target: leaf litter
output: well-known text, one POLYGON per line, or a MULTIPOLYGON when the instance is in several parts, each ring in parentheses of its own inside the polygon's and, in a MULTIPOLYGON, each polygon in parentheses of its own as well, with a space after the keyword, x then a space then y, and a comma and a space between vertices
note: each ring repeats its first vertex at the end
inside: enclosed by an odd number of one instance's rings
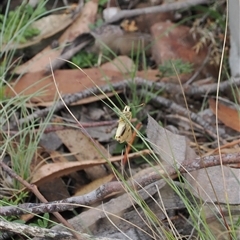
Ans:
MULTIPOLYGON (((157 156, 157 161, 149 164, 156 166, 143 169, 137 165, 138 175, 130 176, 134 171, 134 153, 129 153, 129 169, 124 169, 124 177, 134 182, 138 179, 145 179, 149 181, 156 171, 161 174, 169 170, 168 180, 156 180, 154 184, 142 184, 138 193, 141 199, 147 201, 149 209, 155 213, 154 223, 149 224, 143 209, 136 204, 137 199, 125 189, 126 193, 113 197, 118 191, 107 194, 105 198, 112 196, 110 203, 106 201, 95 208, 81 213, 70 221, 79 232, 89 228, 95 236, 101 236, 112 231, 120 235, 112 235, 112 237, 123 239, 124 234, 133 239, 138 239, 133 230, 136 226, 142 239, 163 239, 164 232, 156 226, 161 226, 166 221, 180 215, 171 209, 182 209, 185 218, 174 221, 174 225, 179 227, 177 232, 167 229, 180 237, 180 229, 184 228, 186 234, 191 234, 187 231, 193 227, 189 222, 187 210, 183 200, 179 195, 177 189, 184 191, 191 204, 196 204, 196 200, 204 202, 201 211, 206 214, 207 221, 222 212, 226 204, 230 205, 229 209, 235 211, 233 205, 239 205, 239 172, 236 158, 235 168, 228 166, 207 166, 202 169, 177 173, 182 166, 197 165, 196 159, 207 153, 198 147, 193 134, 190 120, 187 132, 187 137, 181 124, 181 116, 188 117, 181 112, 162 103, 161 116, 153 113, 154 119, 149 114, 146 132, 148 142, 157 156), (178 130, 178 134, 169 131, 168 120, 169 111, 175 113, 176 119, 174 124, 178 130), (109 224, 109 212, 115 215, 110 217, 115 224, 109 224), (157 121, 165 122, 167 127, 161 127, 157 121), (176 170, 175 175, 171 174, 172 168, 176 170), (190 148, 195 143, 196 149, 190 148), (116 231, 116 225, 121 229, 116 231), (79 222, 84 223, 80 227, 79 222)), ((41 153, 33 158, 32 168, 34 169, 31 183, 36 184, 50 201, 76 196, 84 197, 102 191, 104 187, 114 185, 116 180, 121 181, 113 168, 122 169, 121 164, 122 156, 112 157, 113 148, 105 143, 111 143, 114 130, 107 133, 109 126, 105 127, 96 125, 103 121, 103 117, 95 119, 88 118, 95 127, 87 133, 81 130, 77 124, 61 121, 64 129, 46 129, 41 141, 44 145, 41 153), (46 140, 53 130, 54 136, 46 140), (111 168, 107 163, 112 162, 111 168)), ((160 95, 159 90, 163 91, 163 97, 174 103, 183 103, 182 95, 177 76, 160 77, 163 73, 151 68, 140 70, 140 67, 127 56, 120 56, 98 67, 80 70, 63 69, 54 71, 54 76, 61 95, 73 95, 96 86, 103 86, 123 82, 117 90, 113 89, 108 95, 93 95, 76 102, 72 101, 75 106, 86 105, 89 110, 94 109, 90 103, 104 99, 108 103, 110 97, 116 103, 116 91, 124 101, 134 95, 123 80, 127 79, 137 84, 136 78, 143 78, 148 81, 147 91, 156 88, 150 98, 160 95), (131 76, 135 70, 135 79, 131 76), (163 87, 157 89, 158 84, 163 87)), ((67 17, 66 25, 74 21, 58 40, 57 48, 49 46, 29 61, 18 67, 14 72, 19 74, 25 72, 12 82, 12 88, 7 88, 6 93, 10 98, 17 95, 26 96, 41 91, 40 95, 32 97, 28 103, 28 108, 50 107, 54 105, 57 95, 52 75, 46 75, 49 65, 49 57, 51 62, 58 61, 63 54, 62 50, 67 45, 80 44, 78 36, 90 32, 89 23, 93 23, 97 12, 97 1, 89 1, 76 19, 67 17)), ((189 34, 190 28, 186 26, 177 26, 164 20, 173 18, 172 14, 161 15, 162 19, 157 22, 150 23, 150 18, 156 19, 152 13, 148 14, 149 21, 140 22, 139 18, 136 23, 130 22, 131 34, 127 33, 125 37, 133 34, 141 28, 151 34, 156 42, 149 49, 153 60, 158 64, 163 64, 165 60, 180 58, 193 63, 196 74, 179 75, 182 83, 188 83, 182 86, 186 93, 194 92, 198 83, 202 84, 202 80, 209 74, 213 77, 208 83, 214 85, 214 67, 207 64, 205 60, 208 56, 207 47, 199 48, 199 55, 195 52, 193 47, 197 42, 189 34), (195 84, 189 84, 189 78, 195 84), (159 39, 160 34, 165 35, 159 39), (139 21, 143 26, 138 25, 139 21)), ((209 107, 224 125, 223 130, 227 126, 239 132, 239 118, 237 110, 227 107, 220 103, 217 113, 214 100, 206 96, 209 101, 209 107)), ((220 146, 217 153, 212 139, 216 140, 215 135, 201 130, 201 126, 193 130, 198 131, 197 138, 199 143, 211 141, 210 147, 217 154, 224 150, 220 146)), ((188 94, 190 102, 194 98, 194 105, 187 109, 190 113, 200 112, 199 108, 194 109, 195 105, 203 104, 200 90, 200 95, 188 94)), ((199 123, 205 121, 214 129, 216 123, 206 116, 198 119, 199 123)), ((236 140, 235 145, 224 145, 235 153, 239 143, 236 140)), ((138 97, 143 92, 139 90, 146 87, 139 81, 138 88, 138 97)), ((224 135, 226 141, 230 136, 237 137, 236 131, 224 135)), ((145 102, 153 107, 160 112, 159 104, 145 102)), ((227 80, 220 86, 220 90, 226 90, 227 80)), ((113 110, 109 120, 117 121, 118 115, 113 117, 113 110)), ((60 110, 55 113, 64 116, 64 111, 60 110)), ((79 107, 79 115, 83 117, 84 113, 79 107)), ((142 135, 134 141, 139 143, 142 135)), ((209 91, 208 85, 202 85, 209 91)), ((46 35, 39 35, 40 40, 46 35)), ((122 46, 131 41, 128 39, 122 46)), ((121 146, 123 153, 126 147, 121 146)))

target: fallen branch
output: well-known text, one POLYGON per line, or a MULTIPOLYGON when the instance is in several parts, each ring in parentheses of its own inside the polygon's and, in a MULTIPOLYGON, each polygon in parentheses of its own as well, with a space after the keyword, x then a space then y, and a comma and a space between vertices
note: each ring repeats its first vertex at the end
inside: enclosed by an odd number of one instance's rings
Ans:
MULTIPOLYGON (((35 195, 40 201, 44 203, 48 203, 48 202, 45 198, 38 190, 37 186, 32 184, 29 184, 28 182, 18 175, 8 166, 2 161, 0 161, 0 167, 11 177, 15 179, 28 189, 35 194, 35 195)), ((79 236, 74 230, 73 226, 70 225, 72 224, 69 224, 67 220, 66 220, 57 212, 53 212, 53 215, 64 225, 68 228, 69 228, 72 233, 76 238, 76 239, 80 240, 79 236)))
MULTIPOLYGON (((150 102, 154 102, 165 107, 166 108, 170 111, 186 117, 191 119, 192 121, 198 123, 201 127, 202 125, 203 131, 204 131, 215 140, 219 138, 218 137, 216 129, 214 128, 200 116, 200 115, 190 111, 190 110, 183 107, 172 101, 160 96, 156 96, 156 95, 150 92, 148 92, 144 90, 142 90, 141 93, 145 96, 150 96, 151 100, 150 102)), ((230 137, 225 134, 222 137, 221 135, 220 142, 225 144, 227 141, 223 139, 230 137)))
MULTIPOLYGON (((137 86, 141 87, 146 86, 150 88, 161 89, 163 88, 166 92, 171 92, 172 94, 176 93, 182 93, 181 87, 176 84, 164 83, 160 82, 156 83, 142 78, 137 77, 133 79, 129 79, 118 82, 111 85, 107 84, 100 87, 95 87, 89 88, 83 91, 73 94, 68 94, 63 97, 66 105, 69 105, 82 99, 95 95, 102 94, 102 92, 107 93, 112 92, 113 90, 117 91, 126 88, 128 88, 129 82, 133 81, 137 86)), ((37 110, 33 113, 29 115, 25 118, 19 119, 18 123, 12 123, 10 127, 11 129, 15 127, 19 124, 20 125, 33 120, 39 118, 45 117, 50 111, 56 112, 60 110, 65 107, 64 103, 59 99, 55 104, 49 107, 42 109, 37 110)), ((218 89, 218 84, 209 84, 200 87, 198 86, 188 86, 184 87, 184 93, 187 95, 192 95, 196 96, 203 95, 207 93, 215 93, 218 89)), ((240 85, 240 78, 236 78, 238 79, 233 79, 227 80, 219 84, 219 90, 222 91, 235 85, 238 86, 240 85)), ((4 129, 7 130, 6 126, 4 129)))
MULTIPOLYGON (((216 83, 210 84, 206 84, 201 86, 185 84, 182 87, 178 84, 161 82, 157 82, 151 83, 153 82, 143 79, 141 79, 142 83, 150 87, 150 86, 157 90, 160 89, 164 89, 164 91, 173 94, 181 94, 183 89, 185 95, 188 96, 192 96, 197 97, 204 96, 207 94, 211 94, 215 93, 219 90, 220 91, 224 91, 235 86, 240 86, 240 78, 231 78, 228 80, 226 80, 220 83, 221 84, 216 83)), ((139 77, 136 81, 136 82, 140 81, 139 77)))
POLYGON ((26 236, 26 235, 31 236, 40 237, 57 239, 62 238, 69 238, 74 236, 70 233, 66 231, 57 231, 49 229, 43 228, 41 228, 37 226, 31 226, 18 223, 14 223, 6 221, 0 220, 0 230, 4 231, 8 231, 12 232, 26 236))
MULTIPOLYGON (((36 213, 34 214, 49 212, 54 212, 65 211, 71 209, 75 207, 92 205, 94 203, 101 201, 105 198, 124 192, 123 183, 117 181, 104 184, 97 189, 87 194, 80 196, 72 197, 65 199, 57 201, 46 203, 27 203, 21 204, 17 206, 5 206, 0 208, 0 215, 3 216, 19 215, 27 213, 36 213)), ((193 160, 185 160, 179 168, 177 169, 170 167, 165 170, 158 171, 154 170, 150 173, 143 176, 139 178, 129 180, 127 183, 130 186, 135 189, 139 189, 147 186, 150 184, 167 177, 174 178, 180 175, 178 173, 187 173, 201 169, 221 165, 226 165, 238 163, 240 162, 240 153, 224 154, 220 156, 218 155, 203 157, 199 157, 193 160)))
MULTIPOLYGON (((32 226, 16 223, 9 222, 0 220, 0 230, 5 231, 9 231, 12 233, 20 234, 26 236, 26 235, 31 236, 32 236, 43 239, 73 239, 73 235, 68 231, 64 231, 51 229, 41 228, 37 226, 32 226)), ((113 240, 108 238, 102 237, 95 237, 84 233, 80 233, 81 239, 88 240, 113 240)))
POLYGON ((131 10, 122 10, 119 12, 117 14, 107 21, 107 23, 112 23, 120 20, 124 18, 129 18, 144 14, 157 13, 174 11, 182 9, 187 8, 201 4, 211 3, 213 1, 209 0, 185 0, 187 1, 182 1, 166 4, 161 5, 157 6, 150 7, 137 9, 131 10))

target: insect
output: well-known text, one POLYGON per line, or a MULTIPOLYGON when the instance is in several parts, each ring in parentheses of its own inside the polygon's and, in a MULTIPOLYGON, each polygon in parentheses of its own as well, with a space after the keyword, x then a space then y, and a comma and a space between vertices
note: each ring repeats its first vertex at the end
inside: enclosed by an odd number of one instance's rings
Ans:
POLYGON ((116 132, 115 139, 121 143, 125 142, 129 143, 132 137, 132 133, 131 126, 127 120, 125 119, 128 119, 130 121, 132 118, 132 114, 129 106, 125 106, 122 112, 122 114, 126 117, 120 117, 118 123, 118 127, 116 132))

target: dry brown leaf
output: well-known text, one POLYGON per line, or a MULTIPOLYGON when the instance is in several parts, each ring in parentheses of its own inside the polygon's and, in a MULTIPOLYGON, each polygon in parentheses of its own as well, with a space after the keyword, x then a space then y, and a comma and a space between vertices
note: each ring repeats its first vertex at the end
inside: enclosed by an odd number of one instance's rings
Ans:
MULTIPOLYGON (((151 33, 155 40, 152 46, 152 57, 156 62, 157 65, 173 59, 180 59, 184 62, 188 62, 192 64, 194 69, 198 69, 203 66, 203 63, 206 58, 208 54, 207 47, 202 48, 197 55, 193 47, 197 41, 189 34, 190 28, 186 26, 180 25, 176 26, 174 22, 172 23, 168 21, 165 22, 156 22, 151 28, 151 33)), ((204 75, 205 71, 211 73, 215 77, 217 69, 208 62, 204 66, 204 67, 200 74, 204 75)), ((180 78, 182 83, 187 81, 193 75, 194 71, 191 73, 187 73, 181 74, 180 78)))
POLYGON ((50 202, 63 199, 71 197, 70 196, 70 194, 68 190, 68 185, 60 178, 56 178, 42 184, 39 186, 39 190, 44 197, 50 202))
POLYGON ((152 81, 158 81, 159 79, 160 78, 156 76, 159 74, 159 70, 155 69, 151 70, 153 69, 147 69, 149 70, 138 71, 136 74, 137 77, 139 77, 152 81))
MULTIPOLYGON (((33 175, 33 177, 31 183, 33 183, 39 185, 47 181, 51 180, 55 178, 64 176, 77 171, 82 170, 86 168, 90 168, 97 165, 108 163, 108 161, 112 163, 113 162, 121 161, 122 160, 122 156, 118 156, 109 158, 107 162, 105 159, 92 160, 88 160, 87 162, 70 162, 52 163, 46 164, 38 169, 36 171, 33 175)), ((130 159, 140 155, 137 153, 132 153, 128 155, 129 160, 130 159)), ((141 154, 149 154, 149 150, 143 150, 145 151, 141 151, 141 154)))
MULTIPOLYGON (((56 132, 56 133, 63 143, 79 162, 85 162, 89 160, 90 159, 99 159, 103 158, 103 156, 109 157, 110 155, 106 149, 104 148, 96 141, 93 143, 91 139, 79 129, 64 129, 66 130, 61 130, 56 132)), ((106 169, 101 166, 93 166, 90 168, 85 169, 85 171, 88 177, 88 179, 94 180, 103 177, 107 174, 106 169)))
POLYGON ((52 49, 50 45, 38 54, 33 57, 32 59, 16 68, 14 72, 16 74, 24 74, 28 72, 35 72, 45 70, 46 66, 49 64, 49 60, 53 61, 54 60, 59 57, 62 51, 62 47, 63 47, 69 42, 74 41, 75 37, 83 33, 88 32, 89 32, 89 24, 94 23, 94 20, 97 12, 98 4, 93 1, 90 1, 85 4, 79 16, 69 28, 65 31, 61 37, 60 37, 58 42, 60 47, 56 49, 52 49))
POLYGON ((118 72, 123 73, 129 73, 134 70, 135 66, 135 65, 132 59, 131 59, 127 56, 118 56, 110 62, 104 63, 100 68, 104 70, 109 70, 118 72))
POLYGON ((124 30, 124 31, 129 32, 134 32, 138 30, 138 28, 136 24, 135 20, 130 20, 126 19, 122 21, 120 25, 124 30))
MULTIPOLYGON (((60 93, 65 94, 69 94, 79 92, 95 86, 95 85, 100 86, 107 84, 106 77, 111 82, 116 82, 122 80, 122 76, 119 72, 111 71, 103 71, 96 68, 86 69, 83 72, 77 69, 71 70, 55 70, 54 75, 60 93), (90 80, 90 79, 94 79, 94 83, 90 80)), ((43 71, 39 71, 41 72, 29 73, 24 75, 21 79, 17 81, 15 85, 12 83, 14 91, 18 94, 25 95, 29 95, 40 91, 44 92, 40 95, 42 96, 35 97, 30 100, 33 102, 49 102, 54 100, 57 95, 56 87, 55 87, 53 78, 51 75, 45 76, 43 71)), ((15 96, 15 94, 10 88, 6 88, 5 94, 9 97, 15 96)))
MULTIPOLYGON (((90 69, 84 69, 81 71, 77 69, 69 70, 56 70, 54 74, 59 90, 62 95, 67 94, 71 94, 85 90, 92 87, 105 85, 109 82, 113 83, 121 81, 125 78, 130 76, 123 74, 119 72, 94 68, 90 69), (92 78, 94 82, 90 80, 92 78)), ((47 106, 52 105, 52 101, 56 98, 57 92, 55 87, 53 78, 51 75, 47 76, 44 75, 44 71, 40 71, 38 72, 25 74, 22 78, 17 80, 16 83, 12 82, 11 83, 13 90, 18 94, 24 96, 34 94, 41 91, 42 93, 40 96, 31 98, 32 103, 38 103, 39 106, 47 106)), ((149 70, 145 71, 141 71, 136 73, 137 76, 149 79, 153 81, 157 81, 157 70, 149 70)), ((80 104, 88 103, 91 101, 96 101, 100 98, 105 98, 106 96, 100 96, 98 97, 94 96, 89 98, 81 100, 77 103, 80 104)), ((6 96, 10 97, 14 97, 15 93, 9 88, 6 88, 5 92, 6 96)), ((111 94, 105 94, 108 96, 111 96, 111 94)))
POLYGON ((98 160, 89 160, 86 162, 72 162, 54 163, 50 163, 43 166, 38 169, 34 175, 32 179, 31 183, 38 185, 40 185, 45 182, 52 180, 52 179, 64 176, 76 171, 82 170, 88 167, 90 167, 106 163, 106 161, 102 159, 98 160))
POLYGON ((239 132, 240 132, 240 114, 238 110, 236 109, 234 109, 225 105, 220 102, 218 102, 218 109, 216 114, 216 101, 213 99, 209 99, 209 106, 215 115, 217 114, 218 119, 222 122, 227 126, 239 132))
POLYGON ((65 156, 60 153, 61 152, 50 150, 52 151, 49 151, 50 158, 52 159, 53 163, 66 162, 68 162, 68 160, 65 156))
POLYGON ((108 175, 103 177, 95 180, 88 184, 84 186, 79 189, 77 189, 74 195, 75 196, 80 196, 88 193, 100 187, 100 186, 113 180, 114 176, 115 178, 114 174, 110 174, 108 175))

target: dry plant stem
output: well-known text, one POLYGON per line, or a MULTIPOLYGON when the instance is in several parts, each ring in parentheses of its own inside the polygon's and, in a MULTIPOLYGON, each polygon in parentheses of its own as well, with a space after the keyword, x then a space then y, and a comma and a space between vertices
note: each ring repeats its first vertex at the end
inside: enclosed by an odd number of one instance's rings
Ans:
MULTIPOLYGON (((227 149, 232 147, 232 148, 238 144, 240 144, 240 139, 235 140, 233 141, 220 146, 220 150, 222 153, 222 150, 227 149)), ((210 155, 219 153, 219 147, 216 148, 206 153, 205 156, 209 156, 210 155)))
POLYGON ((0 230, 4 231, 8 231, 13 232, 19 234, 32 236, 45 238, 51 238, 55 239, 64 238, 68 238, 72 237, 72 234, 66 231, 57 231, 49 229, 37 227, 38 226, 32 226, 16 223, 0 220, 0 230))
MULTIPOLYGON (((132 142, 128 143, 124 156, 122 163, 123 161, 123 167, 125 166, 128 160, 128 155, 131 149, 131 145, 132 146, 134 141, 136 137, 137 132, 135 131, 134 130, 131 141, 132 142)), ((137 130, 141 130, 140 129, 142 125, 141 123, 138 123, 136 127, 137 130)))
MULTIPOLYGON (((23 179, 18 175, 9 167, 2 161, 0 161, 0 167, 11 177, 15 179, 21 183, 24 186, 28 189, 35 194, 35 195, 40 201, 44 203, 48 203, 48 202, 44 197, 38 190, 36 186, 37 185, 30 184, 26 181, 23 179)), ((64 225, 69 228, 73 235, 78 239, 80 240, 79 235, 75 232, 73 227, 57 212, 53 212, 53 215, 64 225), (73 231, 71 231, 72 228, 73 231)))
POLYGON ((107 21, 107 23, 111 23, 115 22, 124 18, 129 18, 143 14, 159 13, 164 12, 175 11, 180 9, 187 8, 201 4, 204 4, 212 2, 213 1, 207 0, 185 0, 187 1, 182 1, 166 4, 161 5, 157 6, 150 7, 137 9, 131 10, 123 10, 119 12, 113 17, 107 21))
MULTIPOLYGON (((63 99, 67 105, 69 105, 80 100, 91 96, 95 94, 102 94, 100 89, 105 93, 112 92, 113 90, 117 91, 128 87, 130 81, 134 82, 137 86, 141 87, 145 85, 150 88, 154 87, 156 89, 163 89, 167 92, 171 92, 173 94, 182 92, 181 88, 179 85, 167 83, 160 83, 162 82, 155 83, 151 81, 141 78, 137 77, 132 80, 132 79, 125 80, 115 83, 111 85, 107 84, 99 88, 97 87, 90 88, 78 93, 72 94, 68 94, 63 97, 63 99)), ((65 107, 62 101, 58 100, 53 106, 47 107, 45 109, 37 110, 32 114, 28 115, 28 117, 20 119, 16 124, 16 122, 11 124, 11 129, 15 127, 19 124, 20 125, 29 121, 46 116, 48 113, 54 109, 54 113, 65 107)), ((201 87, 197 86, 190 86, 184 87, 184 91, 186 95, 195 96, 199 96, 204 95, 207 93, 215 93, 217 90, 217 84, 209 84, 201 87)), ((240 85, 240 78, 235 79, 231 79, 220 83, 219 91, 222 91, 235 85, 238 86, 240 85)), ((5 129, 9 129, 6 126, 5 129)))
MULTIPOLYGON (((38 204, 30 203, 21 204, 17 206, 8 206, 0 208, 0 216, 20 215, 27 212, 36 213, 55 212, 68 210, 74 207, 84 206, 88 206, 96 202, 101 201, 105 198, 117 194, 124 192, 123 185, 121 182, 113 182, 107 183, 101 186, 97 189, 87 194, 81 196, 73 197, 62 200, 46 203, 42 203, 38 204)), ((185 160, 179 168, 178 170, 173 167, 167 168, 165 172, 158 172, 154 170, 150 173, 140 178, 133 179, 128 181, 129 186, 131 186, 135 189, 139 189, 166 177, 174 178, 180 174, 178 173, 187 173, 201 169, 220 165, 222 160, 222 165, 227 165, 236 163, 240 163, 240 151, 239 153, 223 154, 221 157, 218 155, 203 157, 199 157, 192 160, 185 160), (135 184, 132 184, 134 180, 135 184)))
MULTIPOLYGON (((165 107, 169 110, 179 114, 180 115, 187 117, 189 116, 193 122, 195 122, 202 126, 204 131, 210 136, 214 139, 217 139, 218 137, 216 131, 216 129, 212 127, 205 121, 203 119, 201 116, 195 113, 191 112, 185 108, 179 105, 172 101, 162 97, 156 95, 151 93, 144 90, 140 91, 143 95, 147 95, 151 97, 151 101, 164 106, 165 107)), ((228 136, 224 135, 222 140, 220 137, 220 142, 225 143, 227 142, 223 139, 228 136)))

